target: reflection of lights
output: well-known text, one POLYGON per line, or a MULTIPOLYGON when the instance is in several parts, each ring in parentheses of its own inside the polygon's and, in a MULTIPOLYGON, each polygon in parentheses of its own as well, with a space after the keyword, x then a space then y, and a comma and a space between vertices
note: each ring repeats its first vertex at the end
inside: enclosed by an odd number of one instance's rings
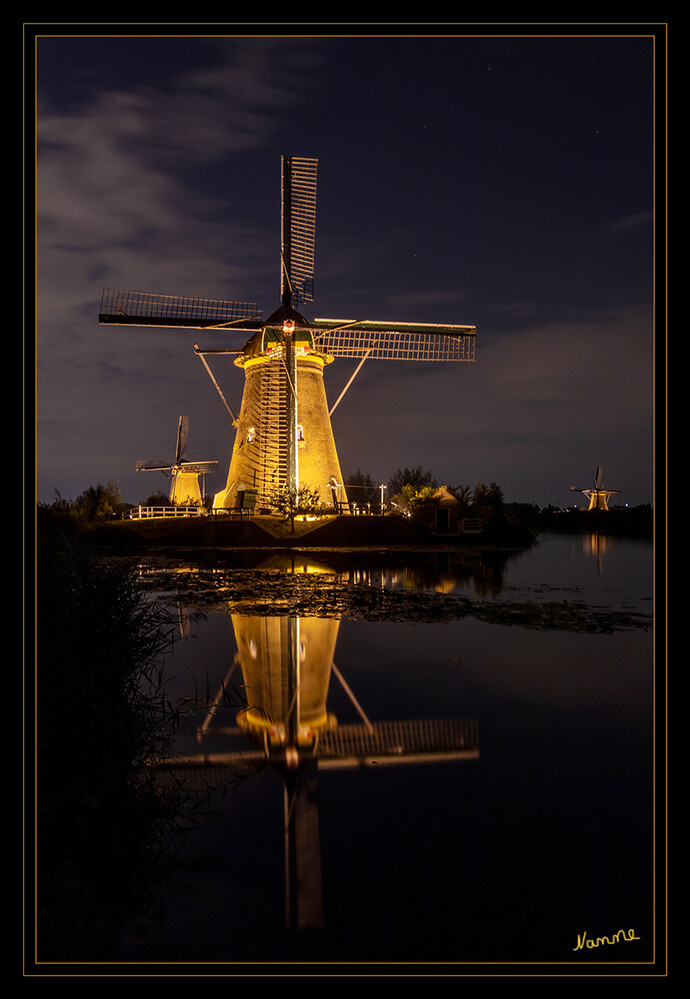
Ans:
POLYGON ((282 748, 286 753, 293 752, 297 753, 300 748, 314 748, 319 733, 336 729, 338 725, 336 717, 329 712, 325 712, 308 723, 300 723, 296 735, 296 746, 290 743, 288 730, 285 724, 273 721, 262 711, 250 708, 239 713, 236 720, 240 728, 259 737, 266 747, 272 750, 282 748))
POLYGON ((594 534, 583 536, 583 550, 585 554, 603 554, 610 546, 608 536, 602 535, 594 534))

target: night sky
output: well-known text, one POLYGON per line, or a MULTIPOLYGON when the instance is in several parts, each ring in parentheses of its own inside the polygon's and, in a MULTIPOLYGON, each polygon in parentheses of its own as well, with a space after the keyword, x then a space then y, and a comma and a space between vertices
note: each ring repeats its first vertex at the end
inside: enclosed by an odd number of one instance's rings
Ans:
MULTIPOLYGON (((472 365, 367 361, 334 416, 333 423, 344 478, 359 469, 383 483, 399 468, 421 465, 450 486, 498 482, 506 500, 565 506, 584 501, 569 486, 589 487, 601 465, 604 485, 621 491, 619 503, 653 503, 654 375, 655 314, 654 239, 655 103, 654 61, 664 43, 636 24, 606 34, 555 33, 538 37, 532 25, 473 37, 473 25, 442 26, 440 37, 398 36, 309 35, 312 25, 287 26, 288 35, 239 36, 242 26, 188 26, 186 37, 120 37, 117 25, 103 25, 82 36, 78 26, 58 25, 37 35, 37 186, 36 475, 38 500, 73 499, 90 486, 115 480, 128 503, 169 488, 161 473, 135 473, 137 459, 172 459, 179 414, 189 416, 189 458, 220 459, 220 471, 206 480, 209 493, 224 487, 234 436, 231 421, 192 346, 243 346, 243 335, 98 326, 102 287, 257 302, 267 317, 279 304, 280 155, 319 158, 315 299, 306 316, 476 324, 476 361, 472 365)), ((236 413, 244 379, 229 357, 212 360, 213 370, 236 413)), ((357 363, 338 359, 325 373, 328 399, 335 400, 357 363)))

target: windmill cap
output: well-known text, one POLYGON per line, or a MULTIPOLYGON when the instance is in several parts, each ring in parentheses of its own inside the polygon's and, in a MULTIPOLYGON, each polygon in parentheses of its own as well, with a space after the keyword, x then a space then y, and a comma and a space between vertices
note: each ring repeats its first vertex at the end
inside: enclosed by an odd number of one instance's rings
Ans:
MULTIPOLYGON (((253 360, 268 356, 277 348, 281 349, 284 345, 284 333, 291 329, 294 333, 295 346, 299 349, 306 347, 306 352, 311 353, 314 349, 312 328, 307 320, 291 306, 283 304, 273 313, 245 345, 241 355, 237 357, 234 363, 241 367, 253 360), (286 328, 288 322, 291 326, 286 328)), ((322 355, 322 360, 328 364, 332 358, 326 355, 322 355)))
POLYGON ((290 306, 283 304, 267 319, 265 326, 278 326, 282 327, 285 321, 292 321, 296 327, 309 327, 308 321, 298 312, 290 306))

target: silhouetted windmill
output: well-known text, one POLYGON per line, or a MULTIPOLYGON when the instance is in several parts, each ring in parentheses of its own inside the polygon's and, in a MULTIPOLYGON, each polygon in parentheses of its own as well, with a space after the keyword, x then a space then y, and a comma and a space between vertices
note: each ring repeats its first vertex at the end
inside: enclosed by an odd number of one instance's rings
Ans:
POLYGON ((314 298, 314 267, 317 159, 282 157, 281 268, 281 306, 265 321, 254 303, 195 299, 104 289, 99 323, 230 331, 251 335, 243 347, 217 350, 194 348, 212 379, 237 429, 225 490, 215 495, 215 508, 234 508, 240 483, 256 491, 258 506, 272 507, 276 493, 286 487, 295 493, 303 485, 334 501, 346 501, 330 418, 366 359, 422 361, 474 361, 475 326, 316 318, 310 323, 297 309, 314 298), (233 413, 205 358, 213 354, 234 354, 236 364, 244 369, 245 383, 239 415, 233 413), (323 380, 323 367, 339 356, 360 360, 356 369, 334 406, 328 407, 323 380))
POLYGON ((597 467, 594 485, 592 488, 588 489, 571 486, 571 491, 583 493, 589 500, 589 505, 588 510, 608 510, 608 502, 610 495, 619 494, 621 490, 609 489, 604 489, 602 483, 602 471, 601 467, 597 467))
POLYGON ((149 461, 137 461, 136 471, 160 471, 170 475, 171 481, 169 500, 172 505, 194 505, 201 504, 202 498, 199 482, 199 476, 215 470, 219 462, 217 460, 189 461, 185 456, 188 440, 188 416, 179 416, 175 455, 172 463, 149 461))

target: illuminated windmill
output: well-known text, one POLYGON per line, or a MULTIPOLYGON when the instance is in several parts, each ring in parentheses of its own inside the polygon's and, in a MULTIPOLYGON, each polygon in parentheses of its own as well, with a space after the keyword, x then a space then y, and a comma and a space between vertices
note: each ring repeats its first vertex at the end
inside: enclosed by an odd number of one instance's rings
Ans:
POLYGON ((189 506, 202 504, 202 495, 199 484, 199 476, 215 470, 218 464, 218 460, 190 461, 185 458, 188 439, 188 416, 179 416, 175 456, 173 463, 138 461, 136 465, 136 471, 159 471, 170 475, 171 481, 169 500, 172 505, 189 506))
POLYGON ((276 493, 286 487, 295 493, 302 486, 319 492, 322 501, 347 502, 331 425, 331 416, 366 359, 425 361, 474 361, 475 326, 332 319, 307 320, 297 309, 314 299, 314 264, 317 160, 313 159, 282 157, 281 264, 281 306, 265 321, 254 303, 192 299, 125 291, 104 290, 99 317, 99 323, 228 331, 250 335, 243 347, 215 350, 196 349, 237 429, 226 486, 213 500, 216 508, 233 508, 237 503, 238 486, 255 490, 259 507, 272 507, 276 493), (235 364, 244 369, 245 381, 239 416, 232 411, 205 358, 213 354, 235 354, 235 364), (359 360, 358 366, 337 401, 329 409, 323 381, 323 368, 338 356, 359 360))
POLYGON ((608 501, 610 496, 614 494, 619 494, 621 490, 604 489, 602 485, 602 469, 598 466, 596 473, 594 487, 590 489, 583 489, 573 486, 571 487, 571 491, 583 493, 589 500, 589 505, 588 510, 608 510, 608 501))

